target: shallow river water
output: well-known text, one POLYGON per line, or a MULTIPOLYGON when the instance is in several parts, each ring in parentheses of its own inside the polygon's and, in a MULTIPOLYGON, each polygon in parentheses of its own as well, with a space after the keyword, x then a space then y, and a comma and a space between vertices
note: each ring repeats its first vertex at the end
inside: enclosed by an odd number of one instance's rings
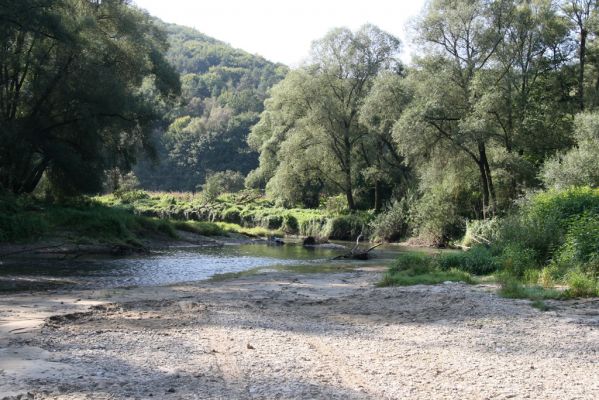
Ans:
MULTIPOLYGON (((331 259, 337 255, 344 253, 344 249, 316 248, 306 248, 296 245, 273 246, 262 244, 244 244, 242 245, 227 245, 217 248, 186 248, 159 252, 149 255, 115 259, 110 258, 87 260, 27 260, 5 261, 0 264, 0 279, 5 285, 11 281, 20 282, 19 287, 28 281, 37 283, 58 284, 74 287, 105 288, 135 286, 153 286, 208 279, 217 274, 232 273, 259 268, 273 268, 311 265, 315 266, 333 263, 331 259)), ((378 262, 394 257, 401 249, 388 247, 374 252, 378 262)))

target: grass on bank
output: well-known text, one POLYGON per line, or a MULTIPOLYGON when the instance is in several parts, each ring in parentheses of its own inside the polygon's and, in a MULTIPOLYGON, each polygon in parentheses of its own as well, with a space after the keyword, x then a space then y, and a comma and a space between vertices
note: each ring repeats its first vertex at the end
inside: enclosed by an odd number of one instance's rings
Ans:
POLYGON ((350 213, 342 210, 333 210, 323 207, 316 209, 282 208, 258 192, 248 190, 232 194, 223 194, 214 199, 209 199, 201 194, 182 193, 148 192, 140 190, 134 190, 96 197, 98 201, 104 204, 128 209, 137 214, 175 220, 190 220, 214 222, 227 230, 254 236, 293 234, 343 240, 353 240, 366 229, 373 217, 372 213, 364 211, 350 213))
POLYGON ((142 246, 141 239, 151 237, 178 238, 177 229, 208 236, 223 235, 227 232, 214 223, 173 221, 152 217, 136 215, 127 210, 108 206, 87 198, 72 199, 62 204, 45 203, 32 198, 24 197, 2 196, 0 200, 0 242, 10 243, 27 242, 59 237, 79 243, 107 243, 124 244, 136 247, 142 246))

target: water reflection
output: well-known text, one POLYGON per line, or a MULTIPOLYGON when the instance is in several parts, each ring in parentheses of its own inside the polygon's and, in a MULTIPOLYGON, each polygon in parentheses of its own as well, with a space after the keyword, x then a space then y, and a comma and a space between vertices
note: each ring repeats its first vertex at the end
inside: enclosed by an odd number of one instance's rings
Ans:
POLYGON ((93 260, 66 260, 24 261, 4 262, 0 267, 0 275, 5 280, 12 278, 43 279, 51 278, 67 280, 77 287, 97 287, 152 286, 207 279, 216 274, 237 272, 259 267, 268 267, 323 262, 340 253, 339 249, 305 249, 300 246, 289 245, 283 246, 253 245, 225 246, 221 248, 201 248, 170 251, 148 256, 117 259, 93 260))

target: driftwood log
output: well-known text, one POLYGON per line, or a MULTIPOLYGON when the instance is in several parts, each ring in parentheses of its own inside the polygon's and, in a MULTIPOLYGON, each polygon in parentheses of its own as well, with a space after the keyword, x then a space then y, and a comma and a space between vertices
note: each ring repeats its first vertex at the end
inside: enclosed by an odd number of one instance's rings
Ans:
POLYGON ((361 250, 359 243, 363 235, 361 233, 356 240, 356 245, 347 253, 334 257, 333 260, 345 259, 368 260, 370 257, 370 252, 378 247, 382 245, 382 243, 377 244, 365 250, 361 250))

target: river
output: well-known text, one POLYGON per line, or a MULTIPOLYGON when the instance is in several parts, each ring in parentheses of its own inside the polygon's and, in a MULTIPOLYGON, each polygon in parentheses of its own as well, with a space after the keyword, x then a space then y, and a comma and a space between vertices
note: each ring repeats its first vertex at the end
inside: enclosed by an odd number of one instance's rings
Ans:
MULTIPOLYGON (((348 265, 347 261, 331 262, 332 258, 344 252, 342 249, 320 248, 307 248, 297 245, 272 246, 263 244, 243 244, 241 245, 227 245, 216 248, 186 248, 157 252, 149 255, 121 258, 50 260, 17 260, 3 261, 0 265, 0 290, 42 289, 57 286, 72 289, 167 285, 182 282, 205 280, 219 274, 236 273, 256 269, 280 269, 307 268, 323 266, 348 265)), ((386 262, 405 249, 393 245, 374 251, 374 262, 386 262)))

